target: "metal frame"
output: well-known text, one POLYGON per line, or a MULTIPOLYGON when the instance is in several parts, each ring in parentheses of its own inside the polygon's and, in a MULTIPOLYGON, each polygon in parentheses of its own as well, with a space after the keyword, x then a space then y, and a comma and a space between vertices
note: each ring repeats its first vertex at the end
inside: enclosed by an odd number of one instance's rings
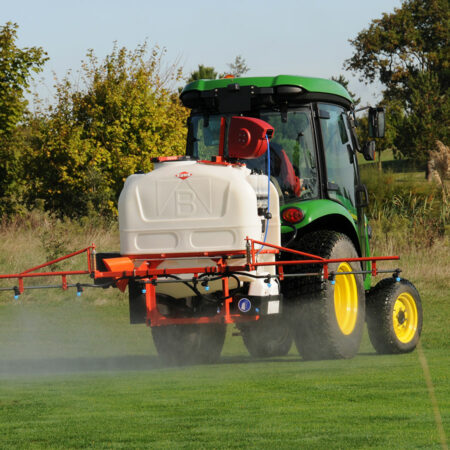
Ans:
POLYGON ((232 298, 229 287, 229 279, 241 275, 264 279, 269 284, 274 277, 280 280, 290 277, 319 276, 333 284, 336 276, 342 275, 370 273, 374 276, 381 273, 393 273, 397 279, 401 269, 381 270, 377 268, 377 261, 400 260, 399 256, 388 256, 328 259, 304 252, 252 239, 246 237, 245 250, 214 252, 132 255, 126 257, 135 264, 134 270, 99 271, 95 266, 95 244, 86 248, 15 274, 0 275, 0 279, 18 279, 18 286, 7 288, 0 288, 1 291, 13 289, 16 299, 25 289, 60 288, 66 290, 70 287, 76 287, 79 296, 84 287, 104 287, 115 286, 124 292, 129 280, 138 280, 144 284, 145 288, 146 320, 148 325, 155 326, 214 323, 232 323, 259 320, 259 315, 251 316, 231 313, 232 298), (156 285, 166 283, 200 283, 207 286, 210 281, 222 279, 223 302, 214 316, 170 318, 161 314, 157 309, 156 285), (87 255, 87 270, 71 271, 38 272, 36 271, 84 253, 87 255), (215 265, 168 269, 157 267, 164 261, 170 259, 192 259, 190 258, 214 260, 215 265), (364 262, 371 261, 371 270, 364 270, 348 272, 338 272, 330 271, 329 264, 344 262, 364 262), (24 279, 34 277, 53 277, 60 276, 62 281, 61 285, 24 286, 24 279), (281 252, 286 252, 301 256, 305 259, 258 262, 258 254, 277 254, 281 252), (311 273, 284 274, 284 265, 319 265, 318 271, 311 273), (67 276, 89 275, 98 283, 94 284, 68 284, 67 276), (256 275, 248 273, 256 271, 258 267, 276 266, 277 275, 256 275), (227 261, 237 258, 245 260, 244 264, 237 266, 230 266, 227 261), (191 275, 191 278, 178 278, 179 275, 191 275))
POLYGON ((17 296, 23 293, 25 289, 54 288, 58 287, 66 290, 70 287, 77 287, 79 293, 82 286, 80 283, 74 284, 68 284, 67 280, 67 276, 74 275, 88 275, 92 273, 93 269, 93 256, 95 253, 95 245, 93 244, 90 246, 85 248, 31 268, 19 273, 2 275, 0 273, 0 279, 18 279, 18 285, 10 288, 0 288, 0 291, 13 290, 17 296), (68 271, 35 272, 38 270, 84 253, 86 253, 87 257, 87 270, 68 271), (24 279, 28 278, 43 277, 54 277, 59 275, 61 278, 61 285, 29 286, 24 286, 24 279))

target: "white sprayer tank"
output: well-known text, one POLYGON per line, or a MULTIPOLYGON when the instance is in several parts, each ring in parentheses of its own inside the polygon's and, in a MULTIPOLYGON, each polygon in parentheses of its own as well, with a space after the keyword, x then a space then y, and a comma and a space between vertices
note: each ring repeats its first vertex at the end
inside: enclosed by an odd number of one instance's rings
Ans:
MULTIPOLYGON (((165 254, 169 258, 165 259, 158 265, 159 269, 215 266, 215 262, 206 256, 198 255, 205 252, 245 250, 247 237, 260 241, 264 240, 263 223, 267 221, 258 214, 258 207, 267 202, 267 176, 253 174, 244 166, 204 163, 193 161, 170 161, 156 164, 151 173, 131 175, 126 181, 119 200, 120 251, 122 255, 138 256, 134 265, 139 266, 139 255, 165 254)), ((266 241, 280 246, 279 200, 277 190, 271 182, 270 187, 270 209, 271 215, 266 241)), ((191 296, 193 292, 182 283, 157 285, 157 292, 179 298, 191 296)), ((261 261, 274 261, 275 255, 261 253, 257 258, 261 261)), ((221 289, 221 281, 215 281, 209 284, 210 293, 221 289)), ((241 265, 246 262, 244 257, 228 261, 232 265, 241 265)), ((264 274, 275 274, 275 267, 264 267, 264 274)), ((240 275, 240 281, 253 282, 253 278, 240 275)), ((231 278, 231 288, 237 287, 231 278)), ((204 287, 198 286, 199 291, 204 293, 204 287)))
MULTIPOLYGON (((257 191, 265 191, 267 197, 267 177, 263 175, 250 175, 250 170, 243 166, 201 163, 194 161, 172 161, 156 164, 152 172, 145 174, 138 174, 128 177, 119 199, 120 251, 122 255, 132 255, 205 252, 241 250, 245 249, 245 237, 263 240, 262 217, 258 216, 257 203, 257 191)), ((279 245, 280 233, 278 194, 271 183, 271 207, 272 217, 269 228, 270 242, 279 245)))

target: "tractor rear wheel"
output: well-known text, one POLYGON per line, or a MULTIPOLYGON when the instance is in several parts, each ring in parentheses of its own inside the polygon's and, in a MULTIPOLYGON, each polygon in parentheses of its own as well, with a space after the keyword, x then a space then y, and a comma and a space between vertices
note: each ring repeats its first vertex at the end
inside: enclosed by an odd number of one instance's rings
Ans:
MULTIPOLYGON (((290 279, 287 284, 288 290, 284 292, 287 297, 292 309, 291 319, 294 341, 301 356, 307 360, 351 358, 358 352, 362 337, 365 314, 365 295, 362 274, 352 274, 335 275, 334 283, 316 276, 312 276, 290 279)), ((302 251, 329 259, 357 258, 358 255, 352 241, 345 235, 334 231, 320 230, 304 235, 295 248, 302 251)), ((334 273, 360 271, 361 267, 360 262, 348 262, 332 263, 328 265, 329 271, 334 273)), ((321 271, 321 265, 301 266, 292 266, 291 271, 312 273, 321 271)))
POLYGON ((293 339, 291 333, 289 325, 285 319, 281 317, 276 317, 272 318, 262 318, 256 322, 247 324, 240 328, 244 344, 252 357, 266 357, 285 356, 291 348, 293 339))
POLYGON ((380 281, 369 294, 367 300, 367 323, 370 340, 377 353, 383 354, 406 353, 414 350, 420 338, 423 320, 423 316, 420 296, 413 284, 404 279, 397 281, 392 278, 387 278, 380 281))
POLYGON ((226 325, 220 324, 203 324, 199 325, 173 325, 153 327, 151 329, 155 346, 159 356, 165 365, 170 365, 201 364, 208 363, 214 363, 219 359, 224 343, 226 332, 226 325))

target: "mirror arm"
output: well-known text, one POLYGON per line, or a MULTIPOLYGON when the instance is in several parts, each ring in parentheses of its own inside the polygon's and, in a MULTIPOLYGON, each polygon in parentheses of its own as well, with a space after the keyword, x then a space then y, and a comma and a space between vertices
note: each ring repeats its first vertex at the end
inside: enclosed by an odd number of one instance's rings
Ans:
POLYGON ((361 108, 360 108, 354 111, 356 113, 367 110, 371 108, 371 106, 366 106, 361 108))

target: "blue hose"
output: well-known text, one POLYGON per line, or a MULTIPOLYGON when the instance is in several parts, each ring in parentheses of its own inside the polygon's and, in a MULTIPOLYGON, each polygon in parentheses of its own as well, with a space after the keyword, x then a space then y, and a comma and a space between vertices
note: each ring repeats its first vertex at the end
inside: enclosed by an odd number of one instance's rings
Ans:
MULTIPOLYGON (((268 137, 266 134, 267 148, 267 163, 268 191, 268 202, 267 213, 270 213, 270 179, 271 169, 270 146, 268 137)), ((265 243, 267 239, 269 224, 269 215, 267 218, 265 233, 263 241, 265 243)), ((260 249, 257 251, 256 255, 258 255, 264 247, 264 245, 262 245, 260 249)))

